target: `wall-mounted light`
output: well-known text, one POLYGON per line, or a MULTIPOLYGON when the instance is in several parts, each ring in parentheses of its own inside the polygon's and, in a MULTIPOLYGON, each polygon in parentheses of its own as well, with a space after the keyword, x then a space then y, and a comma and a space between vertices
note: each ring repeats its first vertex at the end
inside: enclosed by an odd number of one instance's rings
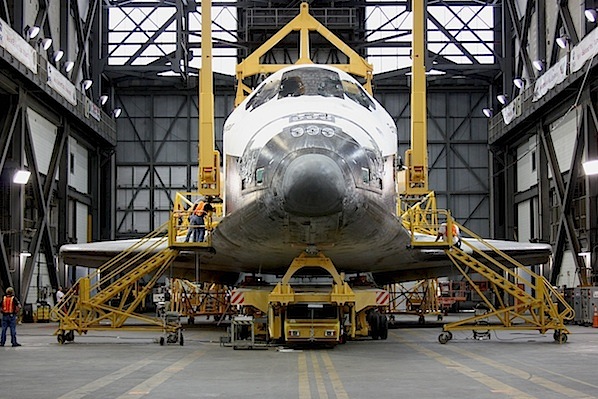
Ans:
POLYGON ((116 108, 112 111, 112 116, 113 114, 114 118, 118 118, 121 114, 122 113, 122 109, 120 108, 116 108))
POLYGON ((66 73, 67 73, 71 72, 75 65, 73 61, 66 61, 64 65, 64 69, 66 73))
POLYGON ((522 89, 525 87, 525 83, 526 83, 525 79, 521 78, 515 78, 513 81, 514 84, 517 88, 522 89))
POLYGON ((598 13, 596 9, 586 9, 584 12, 584 14, 587 20, 592 23, 595 23, 597 19, 598 15, 598 13))
POLYGON ((60 50, 56 51, 55 51, 53 55, 54 62, 58 62, 62 59, 64 55, 64 51, 60 50))
POLYGON ((570 41, 570 40, 569 36, 565 35, 562 35, 556 39, 556 42, 559 47, 563 49, 567 48, 570 41))
POLYGON ((34 25, 34 26, 29 27, 28 25, 25 29, 25 33, 27 37, 28 40, 32 40, 33 39, 38 35, 40 31, 40 27, 34 25))
POLYGON ((51 47, 52 43, 52 39, 50 38, 45 38, 40 40, 40 46, 44 49, 42 50, 46 51, 51 47))
POLYGON ((493 109, 491 108, 484 108, 482 111, 484 115, 488 118, 491 118, 493 115, 493 109))
POLYGON ((534 60, 532 63, 533 67, 538 71, 541 72, 544 68, 544 61, 540 60, 534 60))
POLYGON ((506 105, 507 103, 508 98, 507 97, 505 94, 499 94, 498 96, 497 94, 497 99, 502 105, 506 105))
POLYGON ((106 95, 101 95, 99 98, 99 102, 101 106, 105 105, 108 99, 108 96, 106 95))
POLYGON ((587 176, 594 175, 598 174, 598 160, 594 160, 590 161, 587 161, 582 164, 584 171, 587 176))
POLYGON ((31 175, 31 172, 26 170, 19 170, 14 174, 13 178, 13 182, 16 184, 26 185, 31 175))
POLYGON ((93 81, 89 79, 86 79, 81 82, 84 91, 88 90, 93 84, 93 81))

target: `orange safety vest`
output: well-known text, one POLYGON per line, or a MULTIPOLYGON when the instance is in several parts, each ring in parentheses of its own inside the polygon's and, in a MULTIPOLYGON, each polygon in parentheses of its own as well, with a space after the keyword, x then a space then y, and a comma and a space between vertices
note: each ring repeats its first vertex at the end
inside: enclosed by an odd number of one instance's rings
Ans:
POLYGON ((2 313, 7 314, 17 313, 16 312, 16 308, 14 298, 14 296, 4 296, 2 303, 2 313))

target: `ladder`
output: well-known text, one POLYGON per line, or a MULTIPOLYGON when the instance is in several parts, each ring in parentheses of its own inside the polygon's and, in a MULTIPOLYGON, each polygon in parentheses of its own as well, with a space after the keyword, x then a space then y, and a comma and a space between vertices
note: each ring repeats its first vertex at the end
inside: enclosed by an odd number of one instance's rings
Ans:
POLYGON ((560 343, 566 343, 569 332, 564 323, 573 319, 574 311, 561 294, 542 276, 537 274, 459 224, 460 230, 474 239, 464 240, 463 245, 470 251, 453 246, 444 251, 460 272, 476 291, 486 306, 487 311, 456 322, 445 324, 438 339, 443 345, 452 338, 452 331, 474 330, 474 334, 479 330, 487 332, 491 330, 537 330, 542 334, 554 328, 554 340, 560 343), (495 296, 491 298, 477 286, 469 274, 473 272, 487 279, 495 296))
POLYGON ((159 278, 168 269, 180 251, 167 246, 168 239, 167 234, 168 224, 166 223, 115 257, 105 263, 90 275, 80 278, 51 311, 51 318, 59 322, 59 326, 55 333, 60 344, 74 340, 74 330, 80 334, 86 333, 90 330, 107 330, 121 328, 133 330, 160 330, 171 333, 179 329, 178 323, 167 323, 165 320, 136 313, 137 308, 142 304, 159 278), (125 326, 125 322, 129 319, 135 319, 139 322, 125 326), (145 277, 149 277, 149 281, 143 285, 139 283, 145 277))

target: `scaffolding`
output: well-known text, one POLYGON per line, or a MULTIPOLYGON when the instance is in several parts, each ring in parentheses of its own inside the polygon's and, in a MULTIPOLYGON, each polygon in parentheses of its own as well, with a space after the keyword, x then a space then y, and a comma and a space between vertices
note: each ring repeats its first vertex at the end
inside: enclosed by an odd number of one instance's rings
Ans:
POLYGON ((438 320, 443 320, 441 307, 439 301, 439 287, 437 279, 425 279, 417 281, 411 288, 402 283, 390 284, 384 288, 390 293, 390 298, 388 314, 405 314, 418 316, 418 324, 425 324, 425 316, 430 315, 436 315, 438 320))
POLYGON ((231 316, 237 313, 231 308, 230 295, 230 288, 224 285, 213 283, 203 283, 193 282, 183 279, 172 279, 171 284, 172 295, 171 304, 171 309, 184 317, 188 317, 188 324, 194 324, 195 318, 201 316, 208 318, 211 316, 216 320, 221 321, 227 316, 231 316))

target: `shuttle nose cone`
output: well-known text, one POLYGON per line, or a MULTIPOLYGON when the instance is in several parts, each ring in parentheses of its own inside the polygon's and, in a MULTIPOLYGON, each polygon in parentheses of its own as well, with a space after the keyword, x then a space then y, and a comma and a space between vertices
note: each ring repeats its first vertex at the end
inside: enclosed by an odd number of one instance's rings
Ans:
POLYGON ((282 187, 285 203, 285 210, 290 213, 303 216, 323 216, 337 213, 342 210, 342 205, 346 190, 346 183, 341 169, 334 160, 323 154, 307 154, 294 159, 288 166, 283 178, 282 187))

